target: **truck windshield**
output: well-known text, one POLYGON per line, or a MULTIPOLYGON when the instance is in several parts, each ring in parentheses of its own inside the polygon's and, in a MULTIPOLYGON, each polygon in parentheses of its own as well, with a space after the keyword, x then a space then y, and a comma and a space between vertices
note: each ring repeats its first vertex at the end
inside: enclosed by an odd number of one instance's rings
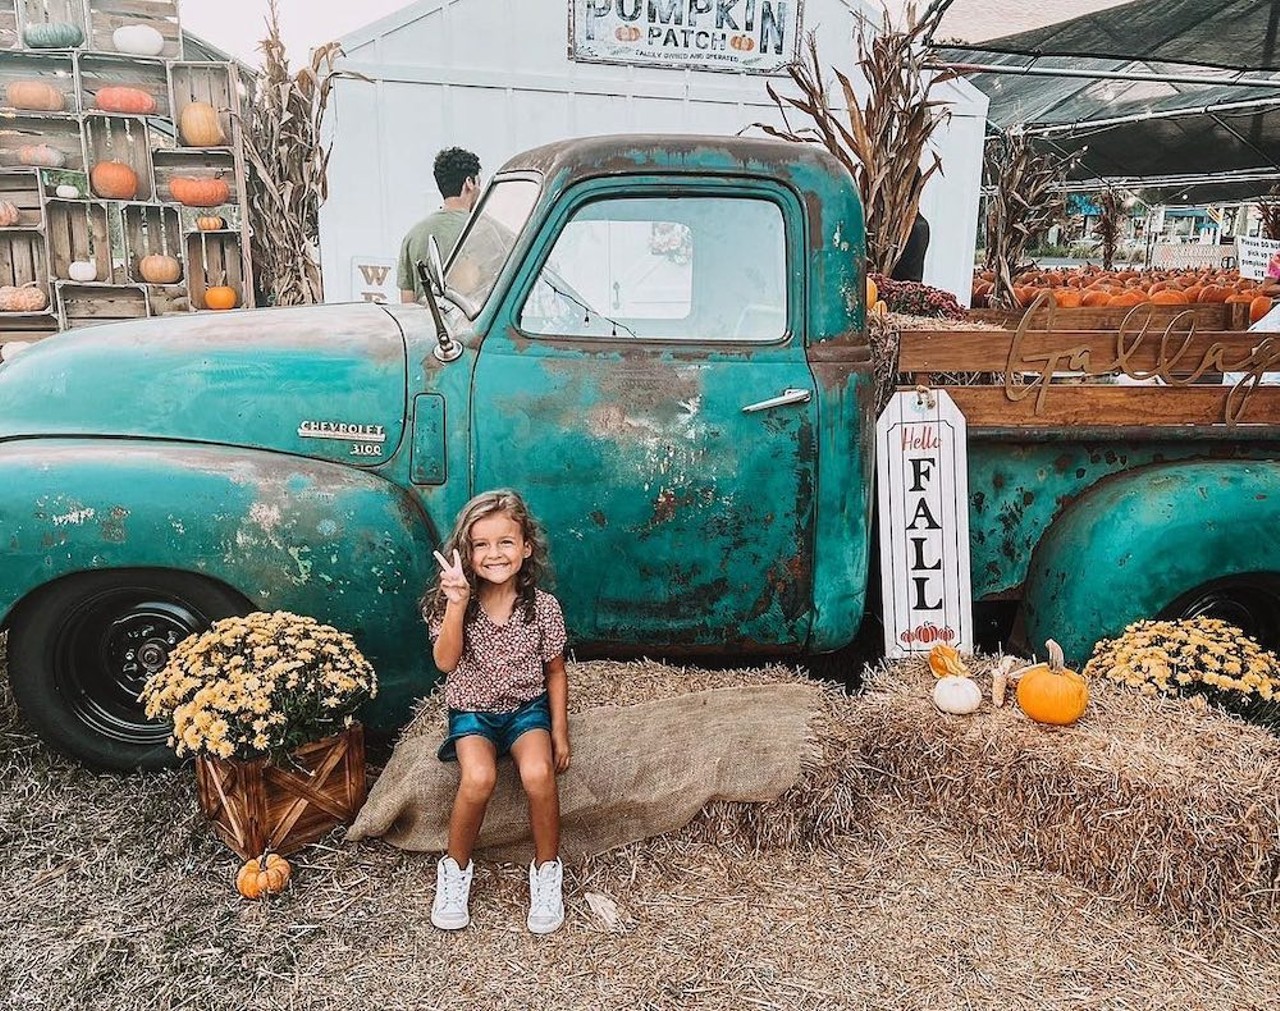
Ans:
POLYGON ((540 185, 532 179, 514 178, 497 180, 490 186, 470 221, 448 264, 445 281, 451 295, 456 297, 468 317, 474 319, 483 307, 520 233, 528 220, 538 196, 540 185))

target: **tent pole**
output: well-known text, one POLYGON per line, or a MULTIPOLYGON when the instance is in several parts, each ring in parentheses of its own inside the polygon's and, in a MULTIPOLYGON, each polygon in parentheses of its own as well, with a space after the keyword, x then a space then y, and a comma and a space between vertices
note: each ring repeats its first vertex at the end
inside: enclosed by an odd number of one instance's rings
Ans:
POLYGON ((1182 74, 1169 74, 1123 70, 1094 70, 1075 68, 1057 68, 948 61, 936 61, 929 65, 930 69, 951 70, 967 73, 983 73, 1051 77, 1074 78, 1195 85, 1222 87, 1251 87, 1280 89, 1280 77, 1275 78, 1237 77, 1233 79, 1182 74))
POLYGON ((1027 135, 1046 137, 1061 134, 1077 135, 1096 131, 1101 129, 1159 119, 1173 119, 1199 115, 1214 116, 1221 113, 1254 110, 1280 105, 1280 95, 1275 98, 1186 108, 1155 113, 1137 113, 1104 119, 1090 120, 1080 120, 1068 123, 1025 127, 1027 135))

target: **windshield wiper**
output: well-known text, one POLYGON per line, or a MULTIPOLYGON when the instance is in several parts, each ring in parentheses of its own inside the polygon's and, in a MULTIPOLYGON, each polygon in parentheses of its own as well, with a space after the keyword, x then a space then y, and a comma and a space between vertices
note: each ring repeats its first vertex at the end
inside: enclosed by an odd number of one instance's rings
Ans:
POLYGON ((580 299, 558 287, 544 275, 543 280, 554 293, 568 300, 583 309, 586 314, 583 325, 589 324, 593 314, 612 325, 611 337, 617 338, 619 326, 625 330, 634 338, 638 338, 637 333, 629 326, 599 312, 580 299))

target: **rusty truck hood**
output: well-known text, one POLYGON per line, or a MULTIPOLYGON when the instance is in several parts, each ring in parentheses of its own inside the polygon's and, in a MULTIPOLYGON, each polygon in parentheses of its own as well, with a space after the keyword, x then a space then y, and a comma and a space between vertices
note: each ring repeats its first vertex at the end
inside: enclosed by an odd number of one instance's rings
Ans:
POLYGON ((404 428, 406 373, 404 339, 395 318, 374 304, 349 304, 194 314, 117 323, 71 331, 47 339, 0 365, 0 439, 48 435, 156 438, 263 448, 364 465, 377 465, 394 452, 404 428), (369 454, 354 456, 357 444, 369 454))

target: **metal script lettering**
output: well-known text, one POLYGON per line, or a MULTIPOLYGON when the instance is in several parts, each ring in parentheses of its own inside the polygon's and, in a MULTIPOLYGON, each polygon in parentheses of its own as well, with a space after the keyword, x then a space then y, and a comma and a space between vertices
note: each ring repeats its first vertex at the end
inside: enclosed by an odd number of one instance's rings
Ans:
POLYGON ((1254 392, 1262 383, 1264 373, 1280 371, 1280 339, 1273 335, 1259 334, 1257 343, 1245 353, 1224 343, 1212 343, 1197 359, 1190 349, 1197 328, 1191 311, 1178 314, 1162 329, 1152 327, 1149 309, 1143 319, 1136 318, 1147 307, 1137 306, 1127 314, 1118 329, 1114 346, 1100 348, 1085 344, 1037 353, 1027 352, 1024 347, 1030 329, 1029 322, 1038 309, 1047 308, 1048 316, 1043 334, 1052 333, 1054 307, 1048 296, 1042 296, 1027 309, 1012 339, 1004 377, 1004 391, 1010 402, 1019 402, 1036 393, 1034 413, 1041 416, 1054 373, 1075 370, 1096 376, 1121 373, 1139 381, 1158 379, 1173 387, 1187 387, 1209 373, 1244 373, 1244 377, 1231 388, 1225 400, 1224 421, 1230 426, 1240 421, 1254 392), (1135 366, 1132 359, 1155 344, 1157 350, 1154 367, 1146 371, 1135 366), (1030 383, 1021 380, 1028 372, 1036 375, 1030 383))

